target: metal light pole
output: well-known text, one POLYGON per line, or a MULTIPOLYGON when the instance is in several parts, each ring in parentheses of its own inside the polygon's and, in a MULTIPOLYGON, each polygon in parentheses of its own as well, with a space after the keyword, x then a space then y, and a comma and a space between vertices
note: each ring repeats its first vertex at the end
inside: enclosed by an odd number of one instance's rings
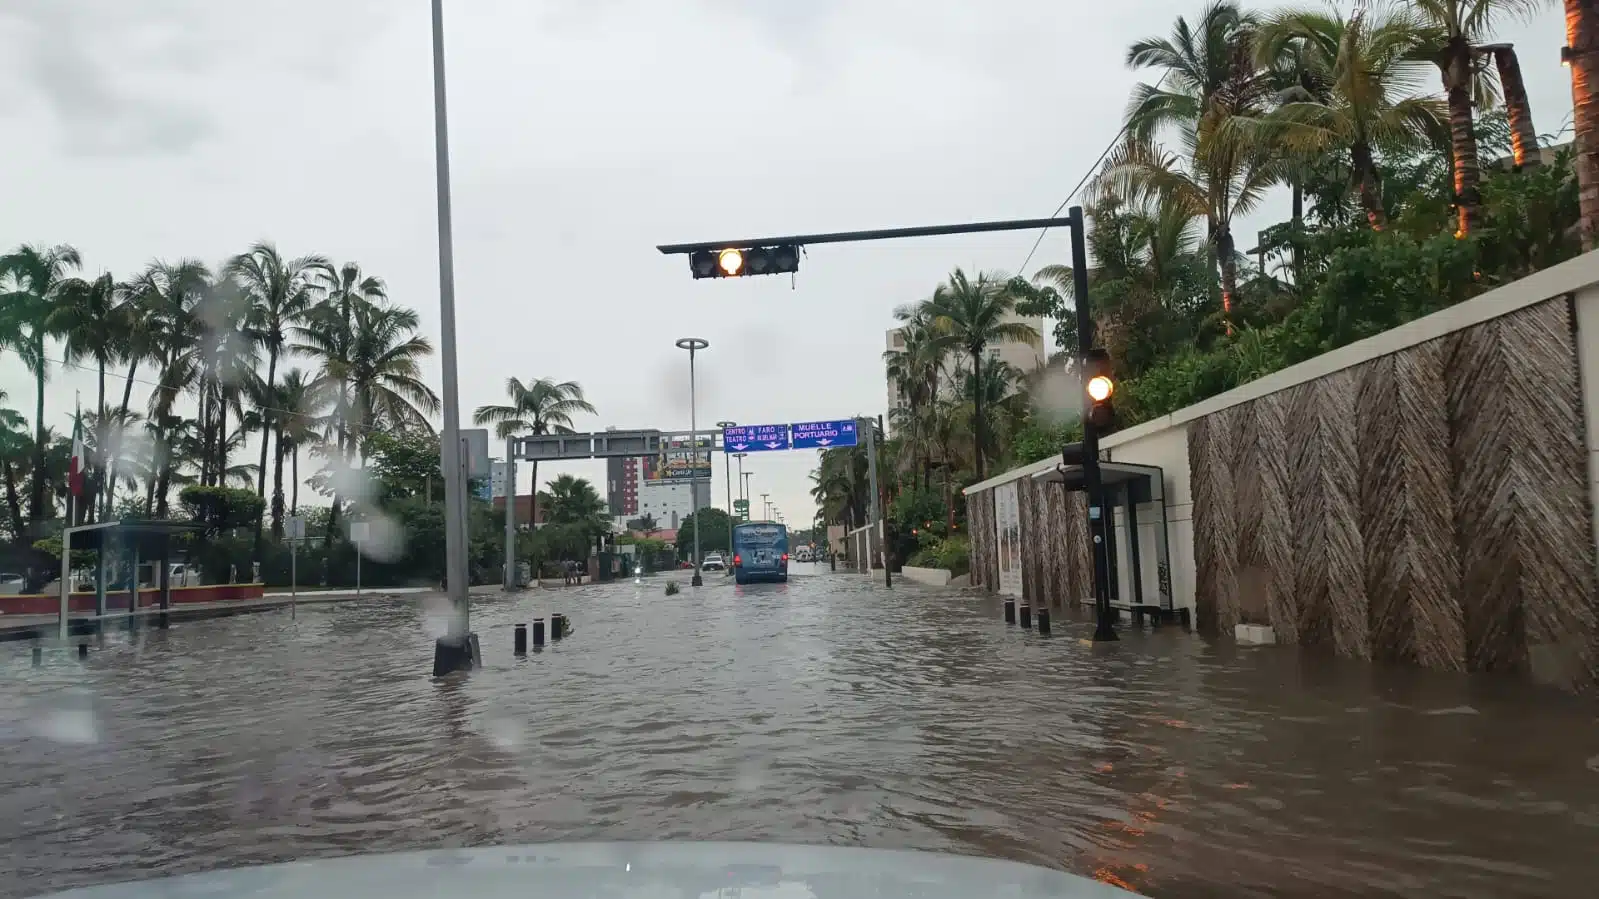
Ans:
POLYGON ((503 589, 510 591, 517 589, 517 562, 515 557, 516 537, 515 485, 515 460, 516 438, 508 436, 506 440, 506 456, 504 485, 505 493, 505 580, 503 589))
POLYGON ((730 427, 736 426, 736 422, 730 421, 722 421, 717 423, 719 429, 723 431, 724 466, 725 484, 729 519, 731 523, 733 515, 733 498, 731 486, 731 474, 732 462, 731 458, 726 452, 726 445, 725 430, 730 427))
POLYGON ((1108 544, 1111 534, 1107 520, 1099 456, 1097 428, 1091 419, 1092 402, 1087 390, 1089 374, 1088 355, 1094 344, 1093 322, 1090 308, 1083 214, 1082 208, 1073 206, 1068 212, 1071 228, 1071 250, 1073 265, 1073 286, 1078 345, 1077 359, 1082 383, 1083 463, 1082 468, 1089 507, 1093 581, 1096 615, 1095 641, 1116 641, 1118 637, 1114 629, 1109 587, 1110 568, 1108 544))
POLYGON ((434 91, 434 110, 440 297, 440 341, 443 429, 441 449, 445 493, 446 587, 453 609, 447 634, 435 642, 434 676, 474 667, 478 656, 470 630, 467 582, 466 511, 466 484, 461 477, 463 459, 459 424, 460 408, 457 369, 453 255, 442 0, 431 0, 434 91))
POLYGON ((701 523, 697 516, 697 486, 694 472, 697 466, 698 449, 696 392, 695 383, 695 357, 697 352, 708 348, 708 341, 701 338, 688 337, 677 340, 676 346, 688 351, 690 363, 691 415, 690 459, 691 514, 695 517, 694 538, 694 573, 691 579, 691 585, 697 587, 702 585, 700 545, 701 523))
POLYGON ((770 503, 767 498, 771 494, 765 493, 761 494, 763 502, 763 509, 762 520, 770 520, 770 503))

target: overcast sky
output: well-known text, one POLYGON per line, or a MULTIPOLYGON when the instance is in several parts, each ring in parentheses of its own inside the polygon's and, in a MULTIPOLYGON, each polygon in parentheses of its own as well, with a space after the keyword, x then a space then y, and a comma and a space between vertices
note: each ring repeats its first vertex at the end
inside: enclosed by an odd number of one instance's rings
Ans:
MULTIPOLYGON (((924 298, 952 268, 1016 270, 1037 234, 988 235, 813 248, 794 283, 783 277, 693 282, 683 258, 658 255, 657 243, 1049 215, 1115 135, 1130 87, 1142 77, 1123 64, 1127 44, 1199 13, 1201 0, 448 0, 446 17, 462 407, 501 401, 506 377, 576 379, 601 413, 578 427, 683 427, 689 419, 687 358, 673 340, 692 334, 711 342, 700 358, 699 422, 775 423, 884 412, 883 337, 895 305, 924 298)), ((386 278, 393 299, 419 309, 428 335, 439 336, 428 0, 6 0, 0 7, 1 245, 73 243, 91 270, 129 275, 153 258, 197 257, 213 265, 265 238, 289 255, 320 252, 386 278)), ((1570 84, 1557 58, 1564 32, 1555 8, 1532 23, 1501 29, 1519 47, 1539 132, 1555 132, 1570 113, 1570 84)), ((770 492, 791 523, 809 523, 811 452, 748 458, 755 493, 770 492)), ((92 402, 93 377, 57 372, 48 391, 48 424, 68 429, 74 388, 92 402)), ((34 388, 13 355, 0 362, 0 388, 31 417, 34 388)), ((1065 258, 1067 235, 1052 232, 1029 268, 1065 258)), ((603 487, 604 465, 584 462, 569 469, 603 487)), ((1240 233, 1287 215, 1270 207, 1240 233)), ((726 498, 718 458, 715 502, 726 498)))

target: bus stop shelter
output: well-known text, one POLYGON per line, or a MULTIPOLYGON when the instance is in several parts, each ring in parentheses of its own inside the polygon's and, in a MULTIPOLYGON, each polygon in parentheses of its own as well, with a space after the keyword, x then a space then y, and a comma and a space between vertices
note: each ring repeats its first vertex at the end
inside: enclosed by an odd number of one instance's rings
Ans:
POLYGON ((142 560, 155 561, 158 565, 159 608, 164 611, 171 607, 170 563, 172 559, 174 538, 202 532, 206 525, 190 521, 144 520, 125 519, 68 527, 62 533, 59 618, 59 637, 67 640, 71 615, 70 602, 72 583, 71 552, 79 550, 94 550, 97 554, 95 594, 95 615, 104 616, 108 613, 107 560, 111 551, 128 554, 130 561, 127 591, 127 614, 132 615, 138 611, 139 568, 142 560))

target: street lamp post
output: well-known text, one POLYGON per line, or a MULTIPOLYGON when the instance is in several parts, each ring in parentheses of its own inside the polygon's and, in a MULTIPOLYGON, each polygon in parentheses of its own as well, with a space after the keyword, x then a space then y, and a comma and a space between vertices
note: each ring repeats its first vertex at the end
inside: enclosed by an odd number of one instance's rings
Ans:
POLYGON ((738 472, 740 476, 740 486, 739 499, 744 505, 745 515, 748 511, 747 500, 747 479, 744 473, 743 466, 743 458, 748 454, 741 452, 733 455, 738 461, 738 472))
MULTIPOLYGON (((880 496, 878 482, 876 439, 877 422, 871 418, 861 418, 857 427, 864 426, 866 433, 866 450, 868 457, 871 527, 877 531, 879 543, 879 558, 884 572, 885 586, 892 587, 892 576, 889 564, 886 543, 886 527, 883 522, 880 507, 880 496)), ((868 537, 868 553, 870 542, 870 531, 868 537)), ((869 572, 869 561, 867 567, 869 572)))
POLYGON ((730 427, 736 426, 736 422, 730 421, 719 421, 718 426, 723 432, 724 465, 725 485, 727 496, 727 509, 731 525, 734 510, 731 483, 731 476, 732 462, 731 458, 726 452, 726 443, 725 430, 730 427))
POLYGON ((442 0, 431 0, 432 34, 440 304, 440 353, 442 372, 442 400, 443 430, 441 449, 445 499, 446 589, 453 609, 447 634, 435 642, 434 676, 474 667, 479 657, 470 628, 467 582, 466 535, 466 484, 462 476, 463 453, 459 427, 460 409, 457 370, 457 349, 453 267, 453 253, 442 0))
POLYGON ((771 494, 765 493, 761 494, 763 502, 763 511, 762 516, 763 520, 770 520, 770 503, 767 498, 771 494))
POLYGON ((747 517, 750 513, 749 504, 753 495, 750 491, 749 484, 749 480, 753 475, 754 471, 744 471, 742 467, 742 458, 740 464, 740 474, 743 481, 743 488, 741 492, 741 497, 745 503, 745 513, 747 517))
POLYGON ((701 522, 697 517, 697 479, 693 476, 697 467, 698 449, 695 362, 696 352, 708 348, 708 341, 695 337, 689 337, 676 340, 677 347, 688 351, 690 364, 691 412, 690 462, 691 514, 694 518, 694 573, 691 579, 691 585, 697 587, 702 586, 700 544, 701 522))

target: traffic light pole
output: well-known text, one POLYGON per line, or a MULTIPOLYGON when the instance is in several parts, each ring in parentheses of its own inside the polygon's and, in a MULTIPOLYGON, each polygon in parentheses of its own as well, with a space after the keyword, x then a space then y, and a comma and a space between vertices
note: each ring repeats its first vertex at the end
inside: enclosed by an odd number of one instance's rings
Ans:
POLYGON ((1074 302, 1078 345, 1077 362, 1080 374, 1084 457, 1082 461, 1084 485, 1088 500, 1096 622, 1093 640, 1098 641, 1114 641, 1118 639, 1114 626, 1109 590, 1109 548, 1110 530, 1107 526, 1097 429, 1091 415, 1093 403, 1087 388, 1091 375, 1088 356, 1094 345, 1093 323, 1089 299, 1085 233, 1082 208, 1073 206, 1067 214, 1071 224, 1071 246, 1074 302))

